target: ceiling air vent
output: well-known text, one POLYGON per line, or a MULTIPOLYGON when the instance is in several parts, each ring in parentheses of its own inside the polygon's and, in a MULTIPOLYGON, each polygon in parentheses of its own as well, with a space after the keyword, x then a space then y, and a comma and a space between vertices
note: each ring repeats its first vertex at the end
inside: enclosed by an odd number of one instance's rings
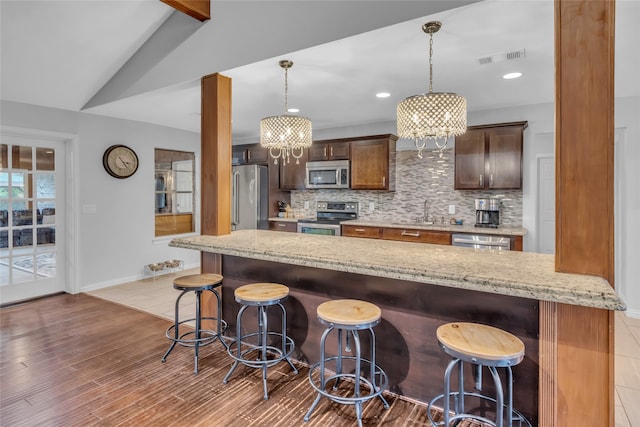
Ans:
POLYGON ((525 58, 525 49, 520 49, 522 50, 518 50, 497 54, 493 55, 479 58, 477 62, 481 65, 484 65, 494 63, 516 60, 525 58))

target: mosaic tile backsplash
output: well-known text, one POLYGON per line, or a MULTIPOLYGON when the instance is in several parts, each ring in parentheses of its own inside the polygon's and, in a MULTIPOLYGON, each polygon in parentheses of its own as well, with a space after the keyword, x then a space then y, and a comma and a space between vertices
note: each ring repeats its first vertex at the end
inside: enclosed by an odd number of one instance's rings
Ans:
POLYGON ((469 190, 454 190, 454 156, 453 149, 445 149, 441 158, 437 153, 429 152, 425 154, 423 159, 419 159, 416 151, 397 151, 396 192, 354 190, 304 190, 291 192, 292 207, 297 216, 314 217, 317 201, 359 201, 359 219, 385 222, 404 221, 414 221, 427 213, 430 220, 437 224, 449 221, 451 217, 463 220, 465 224, 475 224, 474 198, 501 198, 500 225, 510 227, 522 227, 522 190, 493 190, 489 191, 469 190), (449 205, 455 205, 455 214, 449 214, 449 205), (309 209, 304 209, 305 202, 309 202, 309 209))

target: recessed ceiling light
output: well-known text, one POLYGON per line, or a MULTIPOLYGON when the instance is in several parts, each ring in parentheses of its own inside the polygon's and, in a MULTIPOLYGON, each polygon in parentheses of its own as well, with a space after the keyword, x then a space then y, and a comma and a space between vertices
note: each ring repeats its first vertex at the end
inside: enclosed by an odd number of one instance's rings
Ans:
POLYGON ((522 73, 518 72, 514 72, 512 73, 508 73, 502 76, 503 79, 514 79, 518 78, 522 76, 522 73))
POLYGON ((390 97, 390 93, 386 92, 380 92, 376 94, 376 97, 381 98, 385 98, 390 97))
POLYGON ((298 113, 300 110, 297 108, 289 108, 287 111, 291 113, 298 113))

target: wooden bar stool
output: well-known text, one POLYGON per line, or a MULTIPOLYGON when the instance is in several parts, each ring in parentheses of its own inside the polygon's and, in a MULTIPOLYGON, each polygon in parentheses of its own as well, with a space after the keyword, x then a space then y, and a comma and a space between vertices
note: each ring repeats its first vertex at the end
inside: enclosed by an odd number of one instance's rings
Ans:
POLYGON ((457 423, 464 419, 476 420, 497 427, 513 426, 515 421, 520 426, 525 425, 531 427, 530 422, 513 407, 513 382, 512 367, 520 363, 524 357, 524 343, 514 335, 497 328, 481 324, 457 322, 445 324, 438 328, 436 333, 441 349, 453 358, 446 368, 444 378, 444 393, 431 400, 426 413, 432 425, 448 427, 451 423, 457 423), (495 398, 482 393, 482 367, 487 368, 493 380, 496 391, 495 398), (464 363, 470 364, 473 370, 476 392, 464 391, 464 363), (443 400, 443 422, 434 422, 431 413, 432 404, 441 399, 443 400), (451 391, 451 373, 458 367, 458 391, 451 391), (497 368, 506 368, 506 397, 503 389, 502 384, 497 368), (476 408, 469 408, 465 403, 465 397, 473 398, 482 404, 476 408), (487 409, 493 409, 495 413, 495 421, 483 416, 487 409), (483 408, 482 403, 491 402, 491 408, 483 408), (451 406, 451 399, 453 399, 453 410, 451 406))
POLYGON ((355 406, 358 426, 362 427, 362 403, 379 396, 386 410, 389 406, 382 394, 388 383, 387 375, 376 363, 374 326, 378 325, 381 320, 381 309, 375 305, 364 301, 349 299, 344 299, 324 302, 317 307, 317 314, 319 321, 327 327, 321 338, 320 347, 320 361, 311 367, 309 373, 309 381, 318 394, 304 418, 305 422, 309 420, 312 413, 323 396, 337 403, 355 406), (361 354, 361 345, 359 333, 362 330, 368 330, 370 335, 371 351, 368 359, 363 358, 361 354), (338 356, 326 356, 326 340, 333 330, 337 331, 338 351, 338 356), (346 352, 352 352, 352 356, 343 355, 343 331, 347 332, 344 340, 346 352), (345 369, 344 361, 354 365, 353 371, 345 369), (327 377, 326 369, 336 373, 327 377), (348 386, 339 387, 342 379, 348 386))
POLYGON ((198 374, 198 362, 199 348, 209 344, 218 339, 226 348, 226 344, 222 339, 222 335, 227 327, 227 323, 221 319, 222 308, 220 295, 217 289, 222 285, 223 276, 216 274, 195 274, 176 278, 173 283, 173 287, 178 290, 182 291, 176 300, 175 305, 175 311, 174 324, 167 329, 166 334, 167 338, 172 341, 171 345, 162 358, 163 363, 177 344, 187 347, 194 347, 194 374, 198 374), (179 309, 180 301, 184 295, 189 292, 194 292, 196 299, 196 310, 195 317, 181 320, 179 314, 179 309), (216 317, 202 317, 201 312, 201 296, 204 291, 208 291, 215 295, 217 303, 217 312, 216 317), (208 329, 202 329, 201 324, 202 320, 211 320, 217 323, 216 331, 208 329), (184 332, 180 331, 182 325, 188 322, 195 322, 195 329, 184 332))
POLYGON ((229 354, 234 360, 232 367, 224 378, 222 383, 226 384, 233 372, 240 363, 253 368, 261 368, 263 376, 264 400, 268 400, 267 383, 267 368, 275 365, 281 361, 286 360, 296 375, 298 372, 289 357, 294 349, 294 341, 286 335, 286 311, 281 302, 288 297, 289 288, 281 284, 273 283, 255 283, 242 286, 236 289, 234 293, 236 301, 242 305, 237 315, 236 332, 236 338, 227 349, 229 354), (242 335, 242 317, 248 307, 257 307, 258 313, 258 319, 257 332, 252 332, 242 335), (267 309, 271 306, 279 307, 281 314, 281 331, 269 331, 267 309), (270 342, 269 337, 275 338, 275 342, 270 342))

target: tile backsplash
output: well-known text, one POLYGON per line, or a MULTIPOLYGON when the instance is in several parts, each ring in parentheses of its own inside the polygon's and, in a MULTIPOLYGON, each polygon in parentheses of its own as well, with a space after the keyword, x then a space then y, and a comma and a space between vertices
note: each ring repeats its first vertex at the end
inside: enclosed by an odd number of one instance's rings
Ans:
POLYGON ((465 224, 475 224, 474 198, 497 198, 502 199, 500 213, 500 225, 510 227, 522 227, 522 190, 492 190, 488 191, 470 190, 454 190, 454 160, 453 149, 445 149, 441 158, 438 152, 425 152, 423 159, 419 159, 416 151, 397 151, 396 192, 391 192, 364 190, 303 190, 291 192, 291 203, 296 213, 309 217, 315 217, 316 201, 359 201, 359 219, 385 222, 398 221, 413 221, 424 215, 425 207, 430 219, 437 223, 444 221, 448 222, 451 217, 463 220, 465 224), (455 205, 455 214, 449 214, 449 205, 455 205), (309 209, 304 208, 305 202, 309 202, 309 209))

